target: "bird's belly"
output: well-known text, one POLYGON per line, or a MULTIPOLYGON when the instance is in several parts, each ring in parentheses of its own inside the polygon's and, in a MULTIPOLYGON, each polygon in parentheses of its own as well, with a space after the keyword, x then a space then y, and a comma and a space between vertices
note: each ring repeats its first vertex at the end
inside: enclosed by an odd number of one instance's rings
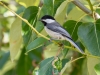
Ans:
POLYGON ((49 36, 53 38, 53 39, 60 40, 65 40, 65 36, 64 38, 60 33, 54 32, 49 29, 46 27, 45 28, 45 29, 49 36))

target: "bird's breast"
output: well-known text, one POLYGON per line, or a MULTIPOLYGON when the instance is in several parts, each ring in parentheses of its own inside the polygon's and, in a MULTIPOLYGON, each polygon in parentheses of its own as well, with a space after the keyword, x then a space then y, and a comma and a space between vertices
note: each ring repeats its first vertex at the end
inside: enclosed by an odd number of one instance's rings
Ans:
POLYGON ((65 40, 65 37, 64 37, 59 33, 53 31, 49 29, 45 26, 45 30, 49 36, 53 38, 53 39, 60 40, 65 40))

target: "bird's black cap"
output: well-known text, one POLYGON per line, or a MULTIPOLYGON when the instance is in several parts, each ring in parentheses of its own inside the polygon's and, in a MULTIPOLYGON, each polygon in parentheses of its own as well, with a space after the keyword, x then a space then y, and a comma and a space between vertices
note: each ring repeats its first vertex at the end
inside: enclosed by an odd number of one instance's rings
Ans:
POLYGON ((41 19, 50 19, 55 20, 52 16, 48 15, 44 15, 41 19))

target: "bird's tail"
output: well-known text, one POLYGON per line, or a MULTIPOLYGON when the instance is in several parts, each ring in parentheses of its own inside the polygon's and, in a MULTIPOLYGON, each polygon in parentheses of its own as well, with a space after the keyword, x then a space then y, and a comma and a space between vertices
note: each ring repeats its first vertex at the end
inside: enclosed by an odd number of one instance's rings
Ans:
POLYGON ((66 37, 66 40, 70 42, 73 46, 79 50, 79 53, 80 51, 83 55, 84 54, 83 50, 79 48, 79 47, 70 37, 66 37))

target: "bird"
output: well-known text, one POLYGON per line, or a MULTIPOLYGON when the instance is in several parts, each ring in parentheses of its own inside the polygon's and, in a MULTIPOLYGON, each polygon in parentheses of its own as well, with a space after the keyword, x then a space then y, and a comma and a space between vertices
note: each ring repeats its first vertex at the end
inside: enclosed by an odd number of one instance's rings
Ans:
POLYGON ((44 28, 47 33, 51 38, 51 39, 60 40, 66 40, 67 41, 72 45, 79 50, 80 53, 84 54, 84 52, 73 40, 70 35, 66 30, 67 29, 65 29, 54 19, 55 18, 49 15, 45 15, 41 17, 40 20, 43 24, 44 26, 44 28))

